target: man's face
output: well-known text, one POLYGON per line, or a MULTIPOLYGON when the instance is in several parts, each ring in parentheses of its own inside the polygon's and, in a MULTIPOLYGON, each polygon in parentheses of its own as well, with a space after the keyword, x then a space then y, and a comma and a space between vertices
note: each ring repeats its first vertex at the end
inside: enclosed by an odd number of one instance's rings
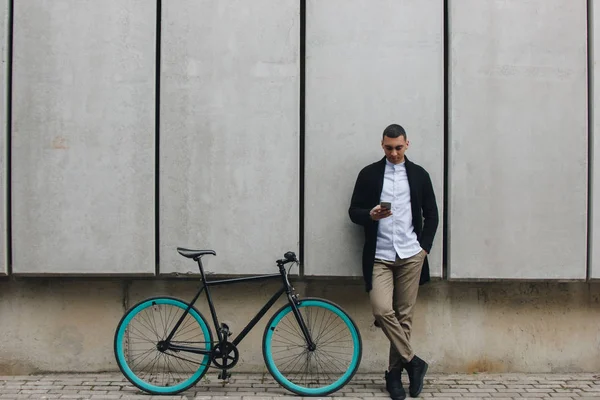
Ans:
POLYGON ((398 164, 404 161, 404 156, 405 152, 409 145, 409 141, 408 141, 402 136, 395 138, 391 138, 384 135, 382 142, 382 147, 385 153, 385 155, 388 161, 393 164, 398 164))

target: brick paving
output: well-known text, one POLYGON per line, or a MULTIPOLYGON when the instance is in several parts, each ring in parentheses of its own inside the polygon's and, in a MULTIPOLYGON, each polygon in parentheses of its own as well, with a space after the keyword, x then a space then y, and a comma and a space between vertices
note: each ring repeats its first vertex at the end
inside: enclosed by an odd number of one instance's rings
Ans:
MULTIPOLYGON (((153 396, 144 393, 133 386, 119 373, 96 374, 56 374, 21 376, 0 376, 0 400, 21 399, 148 399, 245 400, 282 400, 300 398, 280 387, 269 375, 234 373, 226 385, 213 374, 208 374, 194 387, 176 396, 153 396)), ((576 399, 600 399, 600 374, 474 374, 469 375, 455 374, 427 374, 426 383, 420 398, 436 400, 453 399, 551 399, 555 400, 576 399)), ((383 399, 388 397, 381 374, 361 374, 355 376, 351 382, 339 391, 327 397, 342 400, 383 399)), ((318 399, 314 397, 306 399, 318 399)))

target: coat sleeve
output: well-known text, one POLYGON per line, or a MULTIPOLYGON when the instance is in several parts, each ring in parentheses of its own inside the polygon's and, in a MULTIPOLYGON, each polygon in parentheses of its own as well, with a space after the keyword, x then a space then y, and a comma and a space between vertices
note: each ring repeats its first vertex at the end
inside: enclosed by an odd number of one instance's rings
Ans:
POLYGON ((351 200, 349 210, 349 215, 352 222, 364 226, 374 223, 370 216, 371 207, 367 203, 367 199, 368 183, 365 177, 365 173, 363 169, 359 174, 356 181, 351 200))
POLYGON ((437 205, 432 183, 429 175, 426 171, 425 176, 423 190, 423 196, 422 209, 424 222, 423 223, 423 227, 420 244, 423 249, 428 253, 430 252, 439 222, 439 217, 437 205))

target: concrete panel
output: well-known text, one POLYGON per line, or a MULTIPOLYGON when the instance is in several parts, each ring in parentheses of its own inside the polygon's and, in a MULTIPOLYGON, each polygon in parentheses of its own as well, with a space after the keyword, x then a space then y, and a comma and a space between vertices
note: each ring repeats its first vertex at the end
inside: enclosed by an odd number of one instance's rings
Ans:
MULTIPOLYGON (((50 371, 59 372, 89 372, 117 370, 113 349, 114 332, 121 317, 124 313, 124 284, 118 281, 60 280, 61 279, 41 280, 0 281, 0 314, 4 322, 0 325, 0 336, 12 339, 0 341, 0 375, 41 373, 50 371)), ((43 396, 35 395, 38 399, 43 396)))
POLYGON ((156 3, 150 1, 132 0, 87 1, 59 0, 55 1, 15 1, 12 169, 13 272, 21 274, 68 273, 72 274, 153 273, 155 268, 154 195, 155 148, 154 119, 156 3))
POLYGON ((515 279, 584 279, 586 274, 587 135, 586 0, 504 0, 500 1, 450 0, 451 61, 450 72, 449 256, 450 278, 515 279))
POLYGON ((198 273, 197 265, 176 252, 176 246, 216 250, 217 258, 205 257, 207 271, 237 274, 276 271, 274 261, 287 250, 297 250, 299 217, 298 117, 299 95, 299 3, 294 0, 258 0, 250 2, 239 0, 202 1, 188 0, 163 2, 161 89, 160 190, 160 273, 198 273))
POLYGON ((7 129, 7 123, 8 119, 6 102, 8 85, 7 75, 8 63, 9 27, 8 23, 9 13, 9 0, 0 0, 0 119, 2 122, 0 125, 0 275, 5 275, 7 272, 7 254, 6 231, 7 227, 6 222, 6 174, 7 170, 6 157, 6 149, 8 136, 7 129))
POLYGON ((333 0, 327 1, 309 0, 307 4, 306 149, 305 270, 308 275, 361 275, 362 228, 350 222, 347 212, 356 177, 362 167, 384 157, 380 145, 382 132, 387 125, 397 122, 405 127, 411 145, 406 157, 426 168, 432 177, 440 215, 440 223, 429 259, 432 276, 441 276, 443 180, 443 3, 437 0, 396 1, 392 0, 333 0))

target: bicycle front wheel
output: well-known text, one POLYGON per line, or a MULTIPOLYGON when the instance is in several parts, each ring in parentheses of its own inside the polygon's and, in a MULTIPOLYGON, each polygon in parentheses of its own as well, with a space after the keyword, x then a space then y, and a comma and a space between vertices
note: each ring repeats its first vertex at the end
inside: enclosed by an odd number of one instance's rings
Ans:
POLYGON ((352 379, 360 364, 362 353, 362 344, 359 331, 354 322, 343 309, 331 302, 323 299, 309 298, 300 300, 298 309, 317 348, 310 350, 292 309, 291 305, 287 305, 278 310, 267 324, 263 339, 263 354, 267 368, 276 381, 288 390, 299 395, 308 396, 324 396, 340 389, 352 379))
MULTIPOLYGON (((114 346, 115 357, 121 371, 130 382, 142 390, 154 394, 174 394, 185 390, 194 385, 207 371, 210 361, 209 355, 161 348, 161 344, 168 336, 180 318, 188 307, 187 303, 171 297, 157 297, 144 300, 131 308, 122 318, 115 333, 114 346)), ((169 343, 210 351, 212 343, 212 335, 205 318, 192 306, 169 343)))

